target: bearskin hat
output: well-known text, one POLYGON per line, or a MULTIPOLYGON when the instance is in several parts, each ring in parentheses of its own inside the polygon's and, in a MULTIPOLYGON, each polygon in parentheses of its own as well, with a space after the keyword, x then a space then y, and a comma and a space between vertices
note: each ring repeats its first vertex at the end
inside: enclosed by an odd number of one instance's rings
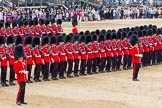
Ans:
POLYGON ((116 39, 121 39, 121 32, 117 32, 116 37, 116 39))
POLYGON ((140 29, 139 25, 138 27, 137 25, 135 28, 135 31, 139 31, 140 29))
POLYGON ((3 23, 1 21, 0 24, 0 28, 4 27, 3 23))
POLYGON ((19 21, 19 27, 23 26, 23 21, 19 21))
POLYGON ((111 33, 109 32, 107 32, 106 36, 105 34, 105 39, 108 40, 112 39, 111 38, 111 33))
POLYGON ((10 27, 10 22, 8 20, 5 24, 6 29, 7 28, 10 27))
POLYGON ((102 29, 104 30, 101 30, 101 34, 105 35, 106 34, 106 30, 102 29))
POLYGON ((56 22, 54 18, 52 19, 51 20, 51 24, 55 24, 55 22, 56 22))
POLYGON ((34 21, 32 20, 29 21, 29 26, 33 26, 34 25, 34 21))
POLYGON ((97 35, 95 34, 93 35, 92 36, 92 41, 96 41, 97 39, 97 35))
POLYGON ((116 39, 116 34, 117 36, 116 32, 112 32, 111 37, 112 41, 114 39, 116 39))
POLYGON ((17 22, 15 21, 13 21, 12 24, 13 27, 17 27, 17 22))
POLYGON ((95 33, 99 36, 101 32, 100 31, 98 28, 95 32, 95 33))
POLYGON ((156 34, 157 29, 154 27, 152 28, 153 34, 156 34))
POLYGON ((0 36, 0 44, 5 44, 6 42, 6 40, 4 36, 0 36))
POLYGON ((42 42, 42 45, 48 44, 49 42, 49 38, 47 36, 43 36, 45 37, 42 37, 41 44, 42 42))
POLYGON ((89 35, 87 36, 86 37, 86 44, 90 42, 91 42, 91 36, 89 35))
POLYGON ((40 43, 40 37, 39 36, 35 36, 32 40, 32 46, 35 47, 35 45, 39 45, 40 43))
POLYGON ((126 32, 122 32, 121 37, 123 39, 127 37, 127 33, 126 32))
POLYGON ((50 38, 50 44, 56 44, 57 42, 56 43, 56 38, 57 37, 53 36, 50 38))
POLYGON ((76 18, 73 18, 72 23, 73 28, 74 26, 78 25, 78 22, 76 18))
POLYGON ((92 30, 90 34, 92 35, 97 34, 93 31, 92 30))
POLYGON ((136 29, 132 27, 130 31, 134 32, 135 30, 136 29))
POLYGON ((16 47, 18 44, 23 44, 23 41, 21 36, 19 34, 16 38, 15 43, 16 47))
POLYGON ((65 42, 68 43, 66 42, 71 42, 71 37, 72 36, 68 35, 65 37, 65 42))
POLYGON ((131 38, 130 37, 133 33, 131 30, 129 33, 128 31, 127 38, 131 38))
POLYGON ((147 30, 147 36, 152 36, 153 32, 152 29, 148 29, 150 30, 147 30))
POLYGON ((38 21, 36 20, 34 20, 34 24, 35 26, 38 25, 38 21))
POLYGON ((161 33, 161 29, 159 27, 156 32, 156 35, 160 35, 161 33))
POLYGON ((30 25, 28 24, 30 23, 26 20, 25 22, 24 20, 24 26, 30 25))
POLYGON ((147 36, 147 32, 144 28, 143 32, 143 36, 147 36))
POLYGON ((57 20, 57 25, 61 24, 60 25, 62 24, 62 20, 60 19, 57 20))
POLYGON ((45 24, 46 26, 50 24, 50 21, 48 20, 46 20, 45 24))
POLYGON ((85 32, 86 37, 88 35, 90 35, 90 31, 88 30, 86 31, 85 32))
POLYGON ((41 20, 40 18, 39 23, 41 25, 45 24, 45 22, 42 18, 41 20))
POLYGON ((32 37, 31 36, 27 36, 26 38, 25 36, 24 43, 25 44, 31 44, 32 42, 32 37))
POLYGON ((114 29, 111 31, 116 33, 116 30, 114 29))
POLYGON ((17 58, 24 57, 25 57, 25 53, 23 47, 21 46, 16 46, 14 49, 14 56, 17 61, 19 59, 17 58))
POLYGON ((102 33, 100 36, 99 34, 98 40, 99 42, 104 41, 104 35, 102 33))
POLYGON ((148 28, 152 28, 153 27, 151 23, 148 27, 148 28))
POLYGON ((140 30, 138 32, 138 37, 143 37, 143 32, 144 31, 140 30))
POLYGON ((123 28, 123 31, 127 32, 127 31, 129 28, 130 27, 126 28, 123 28))
POLYGON ((143 30, 144 28, 144 26, 140 26, 140 30, 143 30))
POLYGON ((81 35, 79 39, 79 42, 85 42, 85 36, 83 35, 81 35))
POLYGON ((138 43, 138 39, 137 35, 133 34, 130 36, 130 44, 133 46, 138 43))
POLYGON ((57 43, 63 42, 63 37, 62 36, 58 36, 57 39, 57 43))
POLYGON ((84 35, 84 32, 82 31, 78 34, 80 35, 84 35))
POLYGON ((73 42, 75 41, 79 41, 79 37, 76 33, 74 36, 73 34, 73 40, 72 38, 73 42))
POLYGON ((15 42, 15 38, 13 36, 9 36, 7 39, 7 45, 10 44, 16 43, 15 42))
POLYGON ((118 32, 122 32, 125 28, 121 29, 118 29, 117 33, 118 32))

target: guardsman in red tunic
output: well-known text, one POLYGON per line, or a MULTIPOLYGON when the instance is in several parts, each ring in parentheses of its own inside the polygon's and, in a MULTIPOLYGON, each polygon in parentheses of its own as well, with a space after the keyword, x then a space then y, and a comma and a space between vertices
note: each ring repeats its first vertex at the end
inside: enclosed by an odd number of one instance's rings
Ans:
POLYGON ((80 76, 78 74, 79 60, 79 50, 78 43, 79 37, 76 33, 73 37, 72 42, 73 40, 72 47, 74 51, 74 55, 73 53, 74 59, 74 76, 76 77, 80 76))
POLYGON ((15 59, 14 56, 13 45, 15 42, 15 40, 13 36, 9 36, 7 39, 7 47, 6 52, 9 64, 10 68, 10 72, 9 83, 11 85, 15 85, 13 82, 15 77, 14 66, 15 59))
POLYGON ((28 79, 27 83, 33 83, 30 78, 31 78, 31 74, 33 62, 33 58, 30 45, 31 45, 32 41, 32 37, 31 36, 27 36, 24 41, 24 49, 26 56, 26 60, 28 75, 28 79))
POLYGON ((160 37, 161 33, 162 33, 160 28, 158 28, 156 32, 156 37, 158 49, 157 56, 157 64, 160 64, 161 62, 161 44, 162 46, 161 41, 161 35, 160 37))
POLYGON ((39 22, 40 26, 39 27, 40 33, 41 31, 41 36, 43 36, 47 35, 47 32, 45 26, 45 21, 42 19, 40 19, 39 22))
POLYGON ((128 45, 126 41, 126 36, 127 36, 126 32, 122 32, 122 39, 121 44, 123 47, 124 58, 123 59, 123 70, 127 70, 128 64, 128 58, 129 54, 128 45))
POLYGON ((83 35, 81 35, 79 39, 78 49, 80 54, 81 59, 80 70, 80 76, 86 76, 85 72, 86 64, 87 57, 86 54, 85 41, 85 36, 83 35))
POLYGON ((23 22, 24 21, 19 21, 19 27, 17 28, 18 34, 22 37, 23 41, 25 37, 24 35, 23 22))
POLYGON ((105 72, 104 67, 105 69, 106 61, 106 51, 104 45, 104 35, 100 34, 102 35, 99 35, 98 43, 99 41, 98 46, 100 56, 100 60, 99 71, 101 73, 105 72))
POLYGON ((61 27, 62 21, 63 20, 59 19, 57 21, 57 28, 56 26, 57 30, 57 33, 62 34, 63 32, 63 28, 61 27))
POLYGON ((129 38, 132 34, 131 30, 128 34, 128 37, 126 41, 127 41, 129 53, 128 60, 128 65, 127 69, 131 69, 132 67, 132 58, 131 54, 132 46, 131 46, 129 38))
POLYGON ((4 25, 1 21, 0 23, 0 35, 5 37, 4 29, 4 25))
POLYGON ((113 56, 112 50, 110 44, 111 40, 110 42, 111 37, 111 33, 109 31, 106 35, 106 39, 104 43, 105 44, 106 56, 106 62, 107 60, 106 68, 106 72, 111 72, 110 68, 111 68, 112 59, 111 59, 113 56))
POLYGON ((38 48, 40 44, 40 37, 36 36, 35 36, 32 41, 32 48, 33 46, 32 51, 33 57, 35 65, 34 76, 34 81, 36 82, 40 82, 41 80, 39 78, 41 70, 42 64, 41 54, 38 48))
POLYGON ((71 36, 69 35, 68 34, 65 38, 65 46, 63 46, 66 52, 67 58, 68 67, 67 74, 68 79, 69 78, 73 78, 72 74, 73 64, 74 58, 73 53, 75 53, 75 52, 71 45, 71 36))
POLYGON ((30 35, 31 30, 30 32, 29 27, 29 22, 30 21, 26 20, 24 22, 24 28, 22 28, 25 36, 30 35))
POLYGON ((0 37, 0 56, 1 70, 1 85, 4 86, 10 86, 6 83, 7 71, 7 57, 6 52, 4 46, 6 42, 6 41, 5 37, 1 36, 0 37))
POLYGON ((97 46, 98 42, 97 44, 98 40, 97 42, 97 35, 95 34, 93 35, 92 36, 92 46, 94 50, 94 55, 93 62, 92 73, 94 74, 98 74, 97 70, 96 70, 99 57, 99 50, 97 46))
POLYGON ((55 19, 52 19, 51 22, 51 26, 50 26, 52 31, 51 32, 53 35, 54 37, 57 33, 57 31, 55 23, 55 19))
POLYGON ((29 22, 29 32, 31 37, 33 38, 35 35, 34 26, 34 22, 35 21, 31 20, 29 22))
POLYGON ((57 42, 56 41, 56 37, 52 36, 50 39, 50 45, 49 49, 51 53, 50 52, 51 62, 50 71, 52 75, 52 79, 54 80, 58 80, 57 75, 57 74, 59 70, 57 69, 59 69, 59 65, 60 59, 58 55, 59 53, 56 47, 57 42))
POLYGON ((78 25, 77 19, 75 18, 73 18, 72 24, 73 28, 72 29, 72 33, 74 34, 79 32, 78 29, 77 25, 78 25))
POLYGON ((42 48, 41 46, 40 50, 42 54, 43 63, 42 67, 43 79, 45 81, 49 81, 48 76, 49 78, 49 68, 50 58, 50 54, 48 49, 49 39, 47 36, 43 36, 42 39, 42 43, 41 41, 42 44, 42 48))
POLYGON ((123 54, 121 43, 121 39, 120 41, 121 37, 121 32, 118 32, 117 34, 116 41, 117 42, 115 42, 118 50, 117 51, 118 55, 117 60, 117 66, 116 70, 119 71, 121 71, 120 66, 121 66, 121 62, 123 54))
POLYGON ((133 68, 133 75, 132 80, 135 81, 139 81, 138 78, 138 73, 141 66, 141 62, 142 54, 140 54, 138 46, 138 39, 136 35, 134 34, 132 34, 130 38, 130 43, 133 47, 131 51, 132 58, 133 68))
POLYGON ((153 60, 153 64, 157 64, 157 53, 159 48, 158 47, 156 37, 156 30, 157 28, 153 26, 152 29, 152 38, 154 45, 154 49, 153 60))
POLYGON ((13 21, 12 26, 12 30, 11 31, 13 36, 16 38, 17 35, 19 34, 17 28, 17 22, 15 21, 13 21))
POLYGON ((6 22, 5 25, 6 28, 5 33, 6 38, 10 36, 11 35, 12 35, 10 28, 11 30, 10 23, 11 22, 6 22))
POLYGON ((26 63, 24 61, 26 60, 22 59, 25 57, 25 54, 22 46, 16 46, 14 50, 14 55, 16 62, 15 60, 14 66, 14 70, 17 76, 17 81, 19 86, 19 90, 17 95, 16 104, 19 105, 24 104, 28 104, 24 101, 25 93, 26 83, 27 79, 27 75, 28 71, 26 69, 26 63))
POLYGON ((43 28, 45 28, 48 35, 51 34, 50 21, 48 20, 46 20, 45 27, 43 28))
POLYGON ((117 59, 118 55, 117 51, 117 47, 115 43, 116 39, 115 40, 116 36, 116 32, 113 32, 111 36, 111 40, 112 38, 111 42, 111 46, 113 54, 112 61, 112 71, 116 71, 117 67, 117 59))
POLYGON ((64 77, 64 74, 66 70, 66 66, 67 62, 66 64, 67 60, 66 53, 63 47, 62 47, 64 43, 63 41, 63 37, 62 36, 58 36, 57 39, 57 44, 58 42, 57 48, 59 52, 60 63, 59 66, 59 77, 60 79, 64 79, 67 77, 64 77))
POLYGON ((33 26, 34 30, 35 36, 41 36, 40 30, 39 29, 38 20, 34 20, 34 28, 33 26))

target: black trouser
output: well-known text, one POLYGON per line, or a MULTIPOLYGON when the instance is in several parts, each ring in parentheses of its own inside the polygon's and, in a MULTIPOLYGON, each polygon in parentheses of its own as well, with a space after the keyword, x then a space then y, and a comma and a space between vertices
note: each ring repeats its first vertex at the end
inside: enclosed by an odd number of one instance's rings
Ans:
POLYGON ((16 102, 24 102, 25 92, 26 82, 20 82, 19 84, 18 82, 19 88, 19 90, 17 96, 16 102))
POLYGON ((161 60, 161 52, 160 48, 157 52, 157 63, 160 64, 161 60))
POLYGON ((137 79, 139 70, 141 66, 140 63, 134 63, 133 66, 133 75, 132 80, 137 79))
POLYGON ((27 64, 28 77, 29 82, 30 80, 32 67, 32 64, 27 64))
POLYGON ((46 63, 42 65, 43 78, 44 79, 48 79, 49 75, 49 63, 45 62, 46 63))
POLYGON ((129 55, 124 55, 123 62, 123 69, 126 69, 128 67, 129 55))
POLYGON ((148 56, 149 55, 148 52, 144 52, 143 55, 143 61, 142 62, 143 66, 148 66, 148 62, 149 64, 148 59, 149 59, 148 56))
POLYGON ((120 70, 121 62, 122 56, 118 56, 117 59, 117 70, 120 70))
POLYGON ((79 61, 79 59, 75 59, 74 62, 75 63, 74 68, 74 75, 77 75, 78 73, 79 61))
POLYGON ((111 57, 106 57, 107 64, 106 65, 106 71, 110 71, 111 64, 112 60, 111 62, 111 57))
POLYGON ((87 74, 90 74, 92 70, 92 59, 88 59, 87 62, 87 74))
POLYGON ((41 70, 42 64, 37 64, 35 65, 34 76, 34 80, 39 80, 39 78, 41 70))
POLYGON ((156 62, 156 51, 153 51, 152 58, 152 64, 154 65, 156 62))
POLYGON ((112 70, 116 70, 117 64, 117 57, 115 56, 113 57, 112 58, 112 70))
POLYGON ((98 63, 98 58, 94 58, 93 61, 92 72, 95 73, 96 73, 97 61, 98 63))
POLYGON ((81 60, 80 68, 80 72, 81 74, 85 74, 86 62, 86 60, 81 60))
POLYGON ((65 70, 66 66, 66 61, 60 61, 59 66, 59 77, 64 77, 64 75, 66 68, 65 70))
POLYGON ((106 59, 107 58, 100 58, 100 59, 99 72, 103 72, 104 70, 106 59))
POLYGON ((9 82, 13 82, 15 77, 14 66, 12 65, 10 65, 10 77, 9 82))
POLYGON ((7 71, 7 66, 1 66, 1 83, 6 83, 7 71))
POLYGON ((53 62, 55 63, 51 63, 50 69, 51 75, 52 73, 52 78, 57 78, 58 69, 59 63, 60 62, 53 62))
POLYGON ((68 66, 67 75, 71 75, 72 74, 73 64, 73 60, 68 60, 68 66))
POLYGON ((131 68, 132 64, 132 58, 131 54, 129 55, 128 56, 128 64, 127 68, 131 68))

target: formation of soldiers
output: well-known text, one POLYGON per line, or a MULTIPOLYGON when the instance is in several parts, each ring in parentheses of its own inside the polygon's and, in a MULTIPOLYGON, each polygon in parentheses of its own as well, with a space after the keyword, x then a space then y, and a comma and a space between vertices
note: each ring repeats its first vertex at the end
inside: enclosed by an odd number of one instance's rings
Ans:
POLYGON ((132 46, 130 43, 129 39, 131 35, 136 34, 138 37, 138 43, 141 55, 143 53, 142 66, 144 67, 159 64, 162 62, 162 47, 161 40, 162 28, 159 28, 155 25, 148 25, 140 26, 129 28, 124 28, 117 30, 104 30, 88 31, 77 33, 77 22, 73 22, 73 30, 74 32, 67 35, 64 33, 61 27, 61 20, 57 20, 57 28, 55 25, 55 20, 47 21, 34 19, 34 21, 19 21, 19 27, 15 21, 12 24, 13 28, 11 29, 9 21, 5 25, 6 29, 4 29, 1 21, 0 40, 0 51, 1 73, 1 82, 2 86, 9 86, 6 81, 7 71, 8 66, 10 69, 9 85, 15 85, 14 81, 15 75, 13 67, 14 63, 14 46, 23 46, 25 53, 25 57, 26 67, 28 72, 28 79, 27 83, 32 83, 31 76, 33 76, 34 82, 41 82, 41 74, 44 81, 50 81, 50 75, 52 80, 65 79, 66 77, 70 78, 89 75, 97 74, 107 72, 114 72, 124 70, 132 69, 132 61, 131 52, 132 46), (34 75, 31 75, 32 68, 34 68, 34 75), (39 27, 38 21, 41 25, 39 27), (32 66, 35 65, 35 67, 32 66))

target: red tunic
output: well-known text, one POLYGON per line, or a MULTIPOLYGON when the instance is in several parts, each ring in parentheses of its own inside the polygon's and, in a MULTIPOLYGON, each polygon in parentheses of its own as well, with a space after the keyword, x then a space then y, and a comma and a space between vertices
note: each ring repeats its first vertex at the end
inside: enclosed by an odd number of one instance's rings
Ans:
POLYGON ((17 28, 13 28, 12 31, 14 35, 15 38, 18 34, 19 34, 17 30, 17 28))
POLYGON ((33 64, 33 55, 32 57, 31 49, 27 47, 24 47, 24 50, 26 54, 26 60, 27 64, 33 64))
POLYGON ((157 51, 158 49, 157 41, 156 36, 153 36, 152 39, 154 43, 155 47, 154 45, 154 50, 157 51))
POLYGON ((0 47, 0 54, 2 58, 2 60, 0 60, 1 64, 1 66, 7 66, 7 58, 6 53, 4 48, 0 47))
POLYGON ((106 49, 105 47, 106 51, 106 56, 108 57, 112 57, 112 51, 110 45, 110 43, 106 41, 105 40, 105 44, 104 42, 106 49))
POLYGON ((41 35, 46 34, 45 28, 44 27, 46 26, 41 25, 43 26, 40 26, 41 34, 43 34, 41 35))
POLYGON ((99 49, 100 47, 99 51, 101 58, 105 58, 106 56, 106 51, 104 47, 103 43, 99 43, 99 49))
POLYGON ((73 52, 69 44, 68 46, 66 43, 65 47, 67 52, 67 59, 70 60, 74 60, 73 52))
POLYGON ((35 34, 36 35, 38 36, 42 34, 39 33, 39 30, 37 26, 34 26, 35 34))
POLYGON ((59 56, 58 55, 58 51, 57 51, 55 46, 51 46, 50 49, 51 50, 53 54, 51 56, 51 60, 54 62, 59 62, 60 60, 59 56))
POLYGON ((132 59, 132 63, 141 63, 141 58, 134 56, 137 54, 139 54, 139 48, 137 47, 133 47, 131 51, 132 59))
POLYGON ((40 53, 37 47, 36 46, 33 50, 35 55, 33 55, 34 57, 35 64, 42 64, 41 54, 40 53))
POLYGON ((117 46, 116 46, 115 42, 112 42, 112 48, 113 46, 112 53, 113 51, 113 56, 118 56, 117 50, 117 46))
POLYGON ((46 30, 48 34, 51 33, 50 26, 46 26, 46 30))
POLYGON ((121 43, 123 45, 124 49, 123 48, 124 55, 129 55, 128 45, 127 44, 126 40, 122 40, 121 43))
POLYGON ((99 50, 96 44, 98 44, 94 42, 92 43, 92 47, 94 50, 94 56, 93 54, 94 58, 98 58, 99 56, 99 50))
POLYGON ((22 82, 26 82, 27 80, 26 74, 20 73, 20 71, 26 71, 26 66, 25 62, 16 61, 14 64, 14 71, 17 75, 17 81, 18 83, 22 82))
POLYGON ((6 29, 5 31, 6 37, 8 37, 13 34, 11 33, 10 29, 6 29))
POLYGON ((116 43, 118 46, 118 51, 117 49, 118 56, 122 56, 123 52, 121 46, 121 41, 117 41, 116 43))
POLYGON ((86 50, 84 46, 85 45, 80 44, 79 47, 80 52, 81 60, 86 60, 87 58, 86 54, 86 50))
POLYGON ((33 26, 29 27, 31 37, 33 38, 35 35, 33 26))
POLYGON ((93 59, 93 52, 92 45, 90 44, 88 44, 86 50, 88 60, 89 59, 93 59))
POLYGON ((49 63, 50 61, 50 55, 47 47, 42 47, 43 55, 42 53, 43 57, 45 63, 49 63))
POLYGON ((1 36, 5 36, 4 31, 0 29, 0 34, 1 36))
POLYGON ((19 27, 18 29, 19 33, 22 37, 23 41, 25 37, 24 36, 23 27, 19 27))
POLYGON ((10 65, 14 65, 15 60, 14 56, 13 49, 12 47, 8 47, 7 50, 10 56, 8 56, 8 60, 10 65))
POLYGON ((53 35, 56 35, 57 34, 57 30, 55 25, 51 25, 51 27, 52 31, 51 31, 53 35))
POLYGON ((58 45, 57 48, 60 53, 59 54, 60 61, 63 62, 67 61, 66 58, 66 53, 62 46, 60 45, 58 45))
POLYGON ((79 59, 79 54, 78 45, 74 44, 72 44, 72 46, 74 50, 74 55, 73 53, 74 59, 79 59))
POLYGON ((75 26, 72 30, 72 32, 73 34, 78 33, 78 28, 76 27, 75 26))
POLYGON ((63 30, 62 27, 58 25, 56 28, 57 28, 57 32, 59 33, 64 31, 63 30))
POLYGON ((146 38, 144 38, 142 39, 143 43, 142 41, 144 52, 148 53, 149 51, 149 49, 146 38))

